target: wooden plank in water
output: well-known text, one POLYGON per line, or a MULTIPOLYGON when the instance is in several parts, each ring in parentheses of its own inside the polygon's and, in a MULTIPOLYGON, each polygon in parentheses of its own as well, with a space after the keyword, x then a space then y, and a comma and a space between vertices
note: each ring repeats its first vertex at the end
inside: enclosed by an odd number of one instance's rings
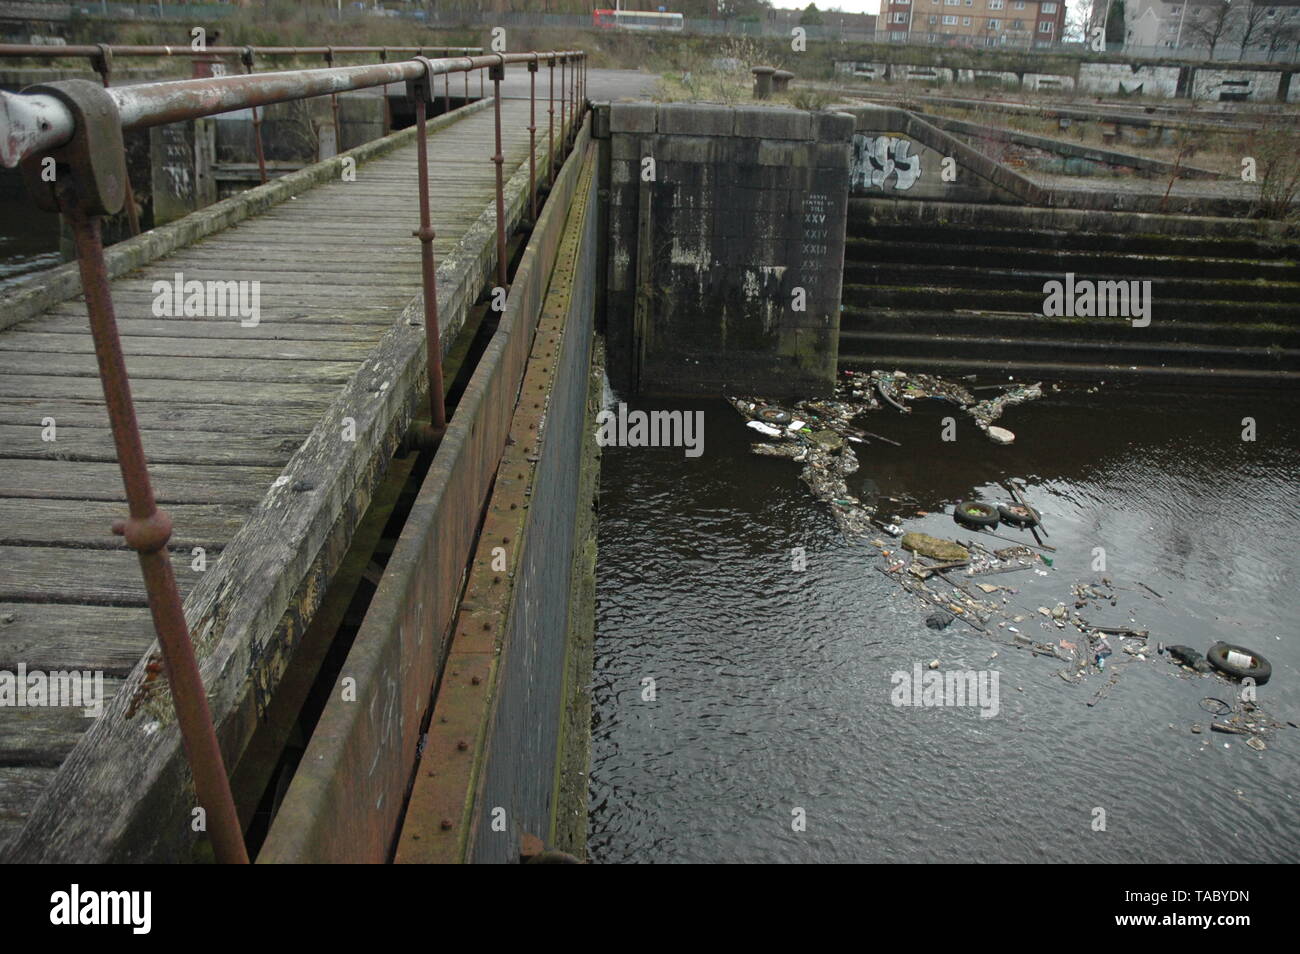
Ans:
MULTIPOLYGON (((6 461, 0 468, 0 497, 41 497, 54 500, 91 500, 125 502, 120 469, 115 463, 15 459, 6 461)), ((156 464, 149 468, 158 503, 169 505, 192 503, 235 504, 251 507, 260 501, 280 474, 282 468, 271 466, 196 466, 156 464)))
POLYGON ((0 603, 0 670, 14 671, 20 661, 30 669, 50 670, 55 669, 102 670, 107 675, 125 677, 154 642, 155 634, 149 610, 142 607, 117 607, 43 603, 0 603))

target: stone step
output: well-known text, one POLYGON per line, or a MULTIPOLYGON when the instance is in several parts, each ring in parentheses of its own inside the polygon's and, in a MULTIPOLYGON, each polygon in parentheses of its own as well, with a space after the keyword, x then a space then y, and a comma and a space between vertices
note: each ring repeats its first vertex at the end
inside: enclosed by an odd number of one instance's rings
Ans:
POLYGON ((971 268, 1020 269, 1059 274, 1072 270, 1077 276, 1102 278, 1137 277, 1189 277, 1203 279, 1255 280, 1300 282, 1300 261, 1284 259, 1214 258, 1202 255, 1138 254, 1117 250, 1027 248, 1011 249, 1006 246, 913 241, 897 238, 851 237, 846 242, 846 263, 861 264, 881 263, 950 265, 971 268))
MULTIPOLYGON (((878 284, 857 284, 846 282, 841 293, 845 308, 963 311, 973 310, 1040 315, 1044 297, 1041 289, 1030 291, 984 288, 958 288, 919 284, 905 286, 878 284)), ((1152 319, 1153 325, 1165 318, 1169 320, 1216 323, 1266 324, 1300 327, 1300 307, 1293 303, 1229 300, 1157 299, 1152 319)))
MULTIPOLYGON (((844 269, 845 285, 936 286, 955 291, 977 289, 1032 293, 1042 300, 1045 295, 1044 288, 1048 282, 1060 282, 1064 286, 1066 269, 1043 271, 1006 267, 996 268, 962 264, 958 265, 874 262, 846 262, 844 269)), ((1167 309, 1172 300, 1225 301, 1300 305, 1300 282, 1209 279, 1197 277, 1164 277, 1142 278, 1075 274, 1075 281, 1114 282, 1150 281, 1152 317, 1167 309)))
POLYGON ((1172 343, 1156 341, 1130 342, 1054 339, 955 334, 888 333, 849 330, 840 332, 840 353, 871 354, 879 352, 917 357, 966 359, 994 362, 1004 360, 1031 362, 1037 365, 1057 363, 1112 364, 1123 366, 1206 368, 1300 372, 1300 349, 1172 343))
POLYGON ((1135 328, 1125 319, 1075 319, 1045 318, 1040 315, 988 312, 890 309, 846 307, 841 316, 841 330, 889 333, 984 335, 994 337, 1142 342, 1162 342, 1210 345, 1300 348, 1300 325, 1250 325, 1239 323, 1176 321, 1154 322, 1145 328, 1135 328))

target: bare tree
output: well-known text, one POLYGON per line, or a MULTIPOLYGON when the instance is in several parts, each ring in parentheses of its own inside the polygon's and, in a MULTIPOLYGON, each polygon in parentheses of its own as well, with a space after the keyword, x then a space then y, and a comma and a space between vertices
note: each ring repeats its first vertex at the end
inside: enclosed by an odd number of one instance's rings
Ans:
POLYGON ((1270 62, 1278 52, 1290 49, 1294 50, 1300 42, 1300 21, 1292 17, 1279 24, 1267 35, 1267 44, 1268 58, 1270 62))
MULTIPOLYGON (((1253 43, 1257 44, 1263 40, 1268 24, 1268 7, 1259 5, 1252 0, 1245 0, 1245 11, 1237 17, 1240 27, 1240 55, 1244 59, 1247 50, 1253 43)), ((1242 4, 1242 0, 1233 5, 1239 8, 1242 4)))
POLYGON ((1229 0, 1212 0, 1208 3, 1197 3, 1191 8, 1192 18, 1187 24, 1185 30, 1195 45, 1208 46, 1208 57, 1212 60, 1219 44, 1225 40, 1233 28, 1239 4, 1230 3, 1229 0))

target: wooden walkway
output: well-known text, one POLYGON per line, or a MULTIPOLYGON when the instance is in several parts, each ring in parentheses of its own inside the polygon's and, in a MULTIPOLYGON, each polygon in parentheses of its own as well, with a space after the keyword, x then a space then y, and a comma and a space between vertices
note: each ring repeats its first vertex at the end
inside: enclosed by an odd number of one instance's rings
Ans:
MULTIPOLYGON (((357 168, 356 181, 325 184, 112 282, 113 294, 144 443, 159 500, 173 519, 172 556, 183 596, 198 582, 193 548, 204 548, 209 572, 330 404, 420 288, 416 148, 411 144, 357 168), (187 280, 260 282, 260 323, 243 327, 238 318, 155 317, 153 283, 174 280, 178 272, 187 280)), ((106 703, 154 641, 137 559, 108 528, 126 511, 83 302, 78 298, 0 332, 0 672, 103 671, 106 703)), ((0 707, 0 852, 91 722, 79 709, 63 707, 0 707)), ((489 107, 432 134, 429 143, 435 249, 440 261, 494 199, 493 112, 489 107)), ((527 159, 528 103, 506 100, 501 111, 507 177, 527 159)))

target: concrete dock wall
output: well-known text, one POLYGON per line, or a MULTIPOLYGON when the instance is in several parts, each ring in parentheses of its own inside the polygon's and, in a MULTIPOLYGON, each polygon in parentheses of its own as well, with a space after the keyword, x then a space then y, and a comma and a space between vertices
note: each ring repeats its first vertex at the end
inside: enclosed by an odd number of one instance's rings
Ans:
POLYGON ((608 223, 606 322, 611 382, 617 390, 643 394, 717 394, 726 391, 752 391, 771 395, 828 392, 834 382, 852 116, 779 108, 678 104, 618 104, 597 106, 596 135, 607 139, 608 223))

